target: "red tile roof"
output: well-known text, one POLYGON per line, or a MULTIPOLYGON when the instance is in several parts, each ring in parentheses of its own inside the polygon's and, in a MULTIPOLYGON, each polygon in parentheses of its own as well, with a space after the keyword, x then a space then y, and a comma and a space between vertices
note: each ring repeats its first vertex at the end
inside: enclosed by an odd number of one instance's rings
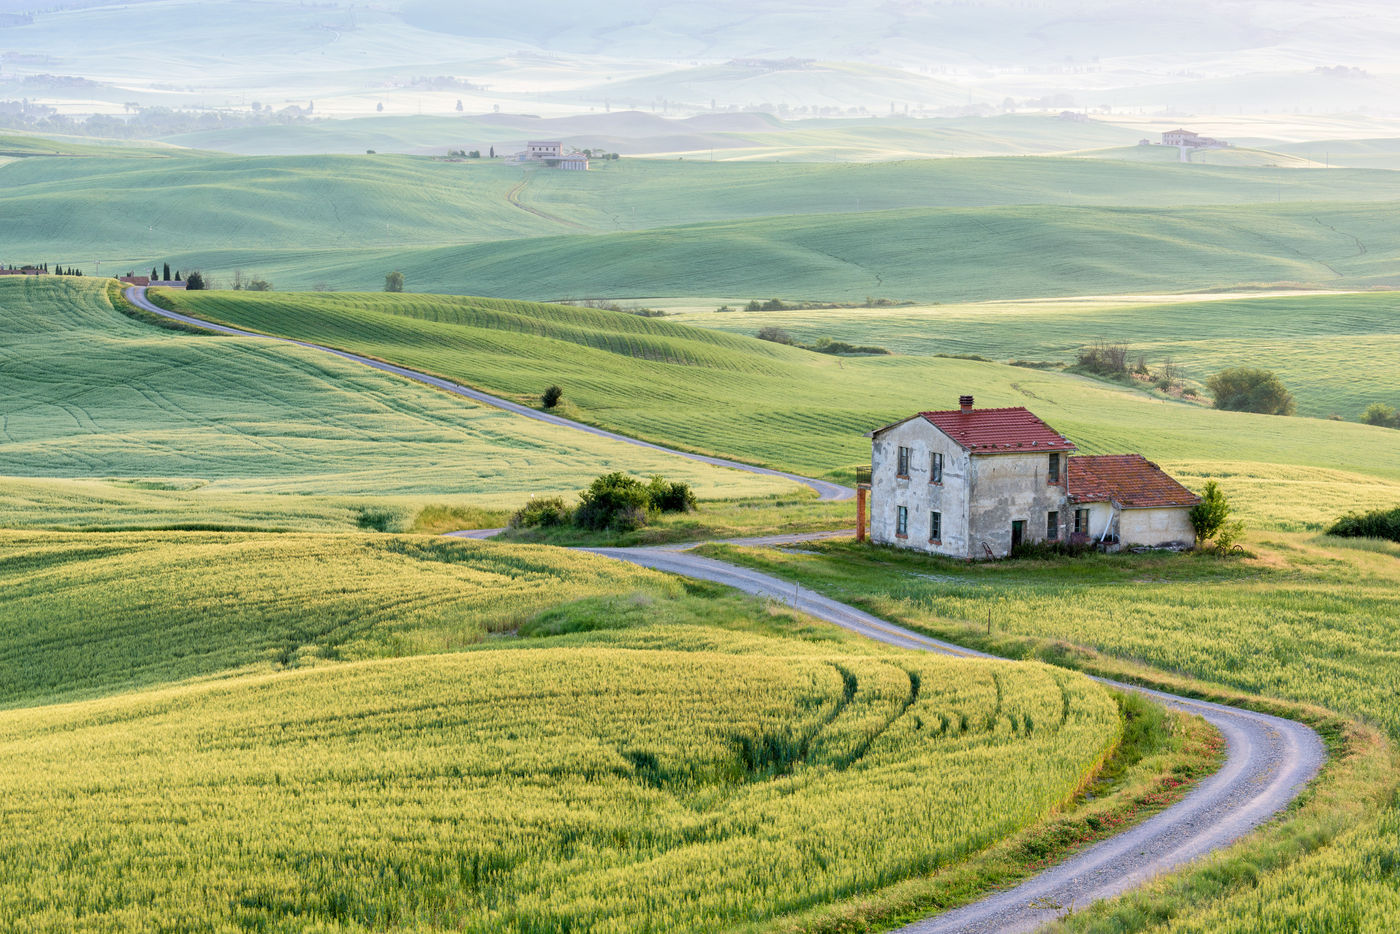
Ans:
POLYGON ((1073 502, 1114 502, 1123 508, 1188 506, 1196 504, 1201 499, 1140 454, 1076 456, 1068 457, 1067 478, 1067 493, 1073 502))
POLYGON ((1024 407, 1004 408, 922 412, 921 416, 937 427, 960 445, 973 453, 1024 453, 1030 451, 1073 451, 1077 446, 1055 431, 1024 407))

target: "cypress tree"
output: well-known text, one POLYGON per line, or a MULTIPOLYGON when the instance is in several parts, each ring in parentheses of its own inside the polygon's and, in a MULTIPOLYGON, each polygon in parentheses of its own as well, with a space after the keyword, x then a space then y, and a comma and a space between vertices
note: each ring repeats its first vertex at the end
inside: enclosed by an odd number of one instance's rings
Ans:
POLYGON ((163 265, 164 274, 161 278, 162 281, 171 281, 171 272, 170 267, 168 262, 163 265))

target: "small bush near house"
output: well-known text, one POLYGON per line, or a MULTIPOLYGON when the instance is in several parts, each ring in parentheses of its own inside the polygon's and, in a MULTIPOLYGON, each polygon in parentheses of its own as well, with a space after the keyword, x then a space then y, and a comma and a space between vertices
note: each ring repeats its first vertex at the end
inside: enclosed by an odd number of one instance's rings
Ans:
POLYGON ((563 395, 563 389, 557 385, 551 385, 542 393, 541 400, 545 408, 552 409, 556 407, 562 399, 563 395))
POLYGON ((632 531, 645 525, 650 504, 649 487, 636 478, 622 472, 614 472, 598 477, 580 496, 581 502, 574 514, 574 522, 578 527, 591 530, 632 531))
POLYGON ((1380 538, 1400 542, 1400 506, 1387 510, 1375 510, 1364 514, 1350 513, 1340 518, 1327 530, 1327 534, 1346 537, 1359 537, 1380 538))
POLYGON ((1276 415, 1293 415, 1297 408, 1292 395, 1272 371, 1243 367, 1233 367, 1219 372, 1206 380, 1206 386, 1214 398, 1214 407, 1218 409, 1276 415))
POLYGON ((647 488, 651 508, 661 512, 690 512, 696 508, 696 497, 688 483, 681 481, 668 481, 660 475, 653 475, 647 488))
POLYGON ((1400 413, 1393 407, 1384 403, 1377 402, 1368 406, 1361 416, 1361 422, 1368 425, 1397 429, 1400 429, 1400 413))
POLYGON ((573 522, 574 512, 561 497, 549 497, 538 499, 533 499, 511 516, 507 524, 512 528, 545 528, 565 526, 573 522))
POLYGON ((1243 532, 1243 522, 1230 520, 1231 507, 1224 493, 1220 489, 1216 481, 1212 480, 1207 482, 1201 494, 1201 502, 1191 508, 1189 517, 1196 535, 1198 545, 1202 546, 1213 540, 1215 548, 1221 551, 1229 550, 1236 543, 1243 532))

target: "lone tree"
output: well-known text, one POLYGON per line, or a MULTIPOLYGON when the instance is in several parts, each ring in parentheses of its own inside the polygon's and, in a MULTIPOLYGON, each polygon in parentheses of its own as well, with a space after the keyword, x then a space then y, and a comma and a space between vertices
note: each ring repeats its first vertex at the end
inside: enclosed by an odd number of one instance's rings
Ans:
POLYGON ((1400 415, 1394 407, 1380 402, 1369 405, 1360 418, 1362 423, 1380 427, 1393 428, 1400 428, 1400 415))
POLYGON ((550 385, 543 393, 541 399, 544 406, 549 409, 555 408, 562 399, 563 393, 562 388, 557 385, 550 385))
POLYGON ((1218 409, 1276 415, 1293 415, 1296 411, 1296 404, 1292 395, 1272 371, 1243 367, 1233 367, 1219 372, 1207 379, 1206 386, 1214 398, 1214 407, 1218 409))
POLYGON ((1215 480, 1209 480, 1201 492, 1201 501, 1190 509, 1189 515, 1199 546, 1213 539, 1217 548, 1223 551, 1228 549, 1236 542, 1243 531, 1243 522, 1230 520, 1231 506, 1215 480))
POLYGON ((187 291, 200 290, 205 290, 207 287, 202 273, 196 270, 189 272, 185 281, 185 286, 187 291))
POLYGON ((385 280, 384 291, 394 293, 399 293, 404 291, 404 276, 400 271, 396 270, 387 274, 385 280))
POLYGON ((171 270, 169 263, 168 262, 163 264, 163 274, 160 278, 164 281, 172 281, 171 270))

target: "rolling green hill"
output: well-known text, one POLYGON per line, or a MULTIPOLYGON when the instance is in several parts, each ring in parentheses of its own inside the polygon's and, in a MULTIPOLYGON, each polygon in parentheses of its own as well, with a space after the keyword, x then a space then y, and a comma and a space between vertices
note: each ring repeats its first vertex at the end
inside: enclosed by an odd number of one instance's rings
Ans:
POLYGON ((870 456, 864 432, 918 410, 953 406, 960 393, 973 392, 980 405, 1028 405, 1090 453, 1140 451, 1195 483, 1203 476, 1225 476, 1255 520, 1292 528, 1314 527, 1348 508, 1387 504, 1400 493, 1400 432, 1328 421, 1219 412, 1067 375, 973 361, 911 356, 840 358, 656 319, 587 309, 509 304, 478 299, 432 296, 225 293, 162 293, 181 310, 222 321, 367 353, 507 394, 527 394, 544 381, 562 385, 580 417, 636 436, 817 475, 842 472, 870 456))
POLYGON ((1380 293, 1255 297, 1137 301, 1130 298, 879 308, 689 314, 678 320, 749 336, 765 325, 785 329, 803 344, 825 337, 857 344, 878 344, 901 354, 975 354, 994 359, 1073 363, 1076 351, 1099 340, 1124 341, 1153 368, 1170 359, 1182 368, 1184 376, 1199 383, 1226 366, 1249 365, 1275 370, 1298 399, 1300 413, 1321 418, 1336 413, 1354 421, 1372 401, 1400 405, 1400 389, 1393 376, 1400 371, 1400 294, 1380 293))
POLYGON ((112 307, 105 279, 0 278, 0 321, 7 338, 0 350, 0 394, 7 402, 0 424, 0 476, 50 479, 47 484, 25 483, 23 493, 0 495, 0 514, 30 513, 29 522, 108 525, 93 515, 92 495, 105 499, 109 513, 132 507, 132 522, 179 523, 178 509, 160 511, 144 497, 132 503, 132 486, 164 491, 188 510, 184 523, 212 522, 202 503, 225 524, 291 525, 302 511, 316 524, 335 516, 354 520, 357 496, 421 503, 424 497, 470 498, 479 505, 512 506, 533 493, 573 493, 606 468, 687 478, 706 494, 731 496, 793 489, 790 483, 724 470, 532 421, 319 353, 253 341, 174 332, 130 319, 112 307), (57 485, 61 479, 108 480, 107 489, 57 485), (256 493, 256 504, 234 505, 231 497, 256 493), (14 495, 35 508, 7 501, 14 495))
POLYGON ((1388 206, 1323 204, 1165 210, 1122 208, 1020 207, 910 210, 761 219, 595 236, 546 237, 450 247, 341 251, 218 250, 184 255, 218 269, 255 268, 288 289, 332 281, 363 290, 380 288, 387 270, 401 269, 411 290, 463 291, 540 300, 724 295, 860 301, 868 297, 945 302, 1107 294, 1190 291, 1258 283, 1304 284, 1327 288, 1396 286, 1400 237, 1388 206))
POLYGON ((528 171, 498 163, 452 163, 402 156, 239 157, 194 154, 160 159, 28 159, 0 166, 0 238, 52 263, 81 265, 86 271, 143 270, 162 260, 223 278, 239 267, 286 287, 376 288, 394 265, 405 270, 410 289, 530 297, 726 294, 754 290, 836 298, 874 295, 940 300, 1214 286, 1253 281, 1366 282, 1389 275, 1392 232, 1386 205, 1400 197, 1400 174, 1362 170, 1318 172, 1042 158, 957 159, 867 164, 733 164, 631 160, 599 163, 590 173, 528 171))

